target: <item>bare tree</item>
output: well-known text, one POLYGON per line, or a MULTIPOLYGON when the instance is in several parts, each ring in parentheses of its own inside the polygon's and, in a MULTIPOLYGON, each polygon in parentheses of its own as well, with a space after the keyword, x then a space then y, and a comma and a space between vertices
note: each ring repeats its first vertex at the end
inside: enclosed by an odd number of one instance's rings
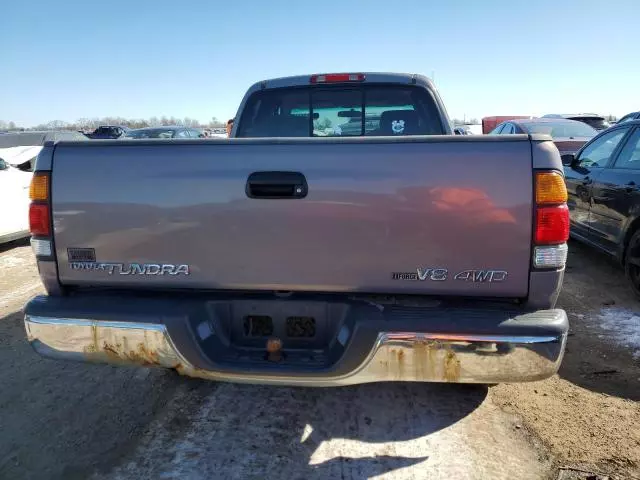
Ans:
POLYGON ((189 117, 185 117, 183 121, 184 126, 187 127, 193 127, 191 128, 199 127, 199 122, 195 119, 193 119, 189 117))
POLYGON ((45 123, 46 129, 53 130, 63 129, 65 128, 67 124, 63 121, 59 120, 55 120, 45 123))
POLYGON ((225 123, 219 120, 217 117, 213 116, 210 121, 208 126, 212 128, 220 128, 225 126, 225 123))
POLYGON ((89 130, 93 128, 94 128, 93 121, 88 118, 81 118, 76 121, 76 125, 77 129, 82 130, 89 130))
MULTIPOLYGON (((186 117, 179 119, 174 116, 168 117, 165 115, 159 118, 155 116, 148 119, 140 118, 127 118, 115 116, 89 118, 85 117, 80 118, 73 122, 66 122, 59 120, 55 120, 40 124, 31 126, 28 130, 80 130, 85 131, 94 129, 101 125, 118 125, 127 126, 131 128, 141 128, 150 126, 171 125, 182 125, 194 128, 200 127, 201 123, 196 119, 191 117, 186 117)), ((15 122, 4 121, 0 120, 0 130, 26 130, 17 127, 15 122)), ((212 117, 211 121, 208 125, 212 127, 223 127, 224 123, 219 121, 216 117, 212 117)))

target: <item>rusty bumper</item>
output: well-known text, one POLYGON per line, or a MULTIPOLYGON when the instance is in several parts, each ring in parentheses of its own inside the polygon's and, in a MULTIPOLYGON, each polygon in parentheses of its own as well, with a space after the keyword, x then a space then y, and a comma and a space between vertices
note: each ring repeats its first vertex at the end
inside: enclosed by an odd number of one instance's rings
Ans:
MULTIPOLYGON (((207 379, 247 383, 316 386, 333 386, 382 381, 414 381, 468 383, 491 383, 533 381, 546 378, 557 372, 563 356, 566 342, 566 331, 558 335, 532 336, 511 336, 486 334, 470 335, 417 332, 380 332, 373 346, 361 364, 351 371, 337 375, 330 372, 322 376, 310 376, 302 372, 232 372, 198 368, 189 363, 178 350, 164 325, 159 324, 49 317, 26 315, 25 322, 28 339, 35 350, 44 357, 121 365, 154 366, 177 370, 182 375, 207 379)), ((555 315, 561 316, 566 323, 566 314, 560 310, 549 310, 555 315)))

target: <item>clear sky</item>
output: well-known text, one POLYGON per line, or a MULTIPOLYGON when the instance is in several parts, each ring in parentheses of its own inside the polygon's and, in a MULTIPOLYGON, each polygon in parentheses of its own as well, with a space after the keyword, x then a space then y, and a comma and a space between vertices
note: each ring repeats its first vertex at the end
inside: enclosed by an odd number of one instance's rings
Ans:
POLYGON ((342 71, 395 71, 433 75, 451 117, 481 117, 486 115, 591 112, 620 115, 640 108, 640 67, 637 35, 640 16, 640 0, 459 0, 455 1, 407 0, 287 0, 186 1, 140 0, 24 0, 19 2, 5 0, 0 10, 0 119, 27 126, 52 120, 73 121, 82 117, 122 116, 129 118, 160 116, 192 117, 206 123, 213 115, 224 120, 234 115, 245 89, 258 80, 285 75, 342 71))

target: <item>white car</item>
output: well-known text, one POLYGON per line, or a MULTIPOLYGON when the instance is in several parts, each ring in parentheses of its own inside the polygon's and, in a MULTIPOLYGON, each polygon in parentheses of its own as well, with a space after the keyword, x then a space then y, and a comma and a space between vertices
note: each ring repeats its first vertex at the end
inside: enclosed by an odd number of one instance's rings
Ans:
POLYGON ((28 131, 0 135, 0 158, 2 162, 0 172, 0 244, 29 236, 28 214, 29 204, 28 190, 32 174, 29 170, 33 170, 35 159, 47 141, 69 140, 74 141, 91 141, 83 134, 73 131, 28 131))
POLYGON ((42 147, 15 147, 0 149, 0 244, 27 237, 29 236, 29 223, 28 219, 29 203, 29 187, 32 173, 23 171, 15 167, 36 156, 42 147))

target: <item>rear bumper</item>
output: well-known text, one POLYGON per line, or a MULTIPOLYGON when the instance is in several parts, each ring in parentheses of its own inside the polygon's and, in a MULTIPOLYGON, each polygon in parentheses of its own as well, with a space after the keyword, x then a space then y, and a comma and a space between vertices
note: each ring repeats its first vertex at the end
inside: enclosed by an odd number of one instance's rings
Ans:
POLYGON ((434 309, 423 309, 424 321, 417 322, 413 311, 409 320, 380 321, 374 318, 365 326, 354 328, 352 337, 337 362, 326 369, 308 370, 276 365, 266 370, 212 364, 194 355, 193 347, 199 343, 196 338, 168 327, 160 314, 153 322, 148 316, 139 321, 134 309, 130 320, 105 318, 104 312, 91 319, 85 308, 82 315, 69 315, 69 308, 46 308, 47 297, 39 297, 26 306, 25 325, 28 339, 35 350, 44 357, 120 365, 153 366, 175 369, 181 374, 206 379, 250 383, 311 386, 333 386, 382 381, 406 381, 472 383, 491 383, 533 381, 546 378, 557 372, 564 354, 568 325, 565 312, 557 309, 525 313, 499 323, 492 333, 485 325, 478 325, 477 333, 469 332, 467 327, 456 328, 456 322, 450 322, 447 332, 433 323, 431 330, 429 316, 433 316, 434 309))

